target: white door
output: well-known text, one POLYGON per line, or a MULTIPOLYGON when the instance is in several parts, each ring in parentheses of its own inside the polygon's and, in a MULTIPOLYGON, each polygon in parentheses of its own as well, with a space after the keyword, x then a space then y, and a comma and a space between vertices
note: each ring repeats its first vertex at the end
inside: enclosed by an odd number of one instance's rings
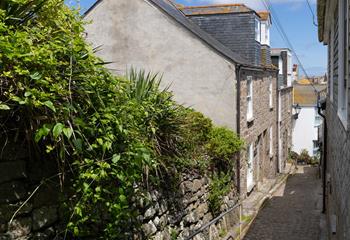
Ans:
POLYGON ((253 144, 250 144, 248 148, 248 160, 247 177, 247 192, 251 192, 255 184, 254 181, 254 149, 253 144))

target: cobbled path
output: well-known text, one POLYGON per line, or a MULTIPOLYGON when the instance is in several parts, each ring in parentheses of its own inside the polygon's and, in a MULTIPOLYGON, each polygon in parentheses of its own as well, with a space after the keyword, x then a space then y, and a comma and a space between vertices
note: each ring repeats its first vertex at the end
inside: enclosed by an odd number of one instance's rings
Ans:
POLYGON ((244 240, 319 240, 322 195, 321 182, 317 176, 318 168, 306 166, 298 166, 297 174, 289 177, 287 183, 277 190, 272 198, 267 201, 263 209, 261 210, 251 226, 244 240))

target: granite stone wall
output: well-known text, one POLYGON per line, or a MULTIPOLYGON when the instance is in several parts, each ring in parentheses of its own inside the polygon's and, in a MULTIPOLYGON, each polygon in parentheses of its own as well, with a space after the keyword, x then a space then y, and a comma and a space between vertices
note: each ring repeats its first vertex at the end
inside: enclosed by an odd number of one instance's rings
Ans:
POLYGON ((17 136, 9 139, 7 135, 3 137, 0 142, 1 149, 0 156, 0 240, 41 239, 53 239, 58 230, 59 214, 59 207, 58 203, 59 195, 59 186, 58 177, 51 177, 58 173, 55 161, 35 160, 32 159, 30 149, 24 136, 17 136), (47 178, 47 182, 42 180, 47 178))
MULTIPOLYGON (((276 87, 277 81, 276 77, 277 73, 275 71, 263 70, 259 71, 249 70, 241 70, 240 77, 240 135, 244 140, 247 147, 250 143, 254 145, 254 178, 256 189, 267 178, 274 178, 277 172, 277 92, 276 87), (253 76, 253 121, 247 121, 247 76, 253 76), (269 102, 269 77, 272 77, 273 87, 273 107, 270 109, 269 102), (272 127, 273 135, 273 151, 271 156, 269 151, 270 145, 270 127, 272 127)), ((240 170, 240 192, 242 197, 246 196, 247 192, 247 159, 248 155, 247 150, 241 153, 240 170)))
POLYGON ((293 91, 293 87, 288 87, 283 89, 279 90, 281 93, 281 118, 279 124, 280 129, 281 151, 281 157, 280 161, 281 165, 281 170, 283 171, 286 165, 288 158, 289 151, 292 146, 292 113, 293 95, 292 97, 293 91))
MULTIPOLYGON (((41 160, 33 157, 27 142, 24 137, 17 137, 18 140, 8 139, 1 140, 0 169, 0 240, 19 240, 32 239, 43 240, 62 239, 62 233, 65 229, 63 211, 61 204, 63 199, 57 174, 57 162, 50 160, 41 160), (12 221, 10 221, 16 211, 18 211, 12 221)), ((183 174, 175 186, 165 186, 168 191, 158 190, 149 191, 147 198, 141 202, 139 208, 143 214, 139 218, 142 224, 141 229, 141 234, 134 239, 155 239, 159 240, 176 239, 184 239, 205 224, 213 220, 215 216, 210 211, 208 198, 209 194, 210 178, 194 173, 190 174, 183 174)), ((199 240, 219 239, 234 228, 239 221, 238 208, 193 238, 199 240)), ((222 212, 229 209, 238 203, 238 193, 233 187, 231 192, 223 198, 222 212)))
MULTIPOLYGON (((151 191, 148 198, 152 200, 144 207, 145 211, 141 219, 143 223, 142 228, 144 234, 142 239, 168 240, 173 239, 184 239, 215 218, 209 208, 209 200, 208 202, 210 178, 194 174, 182 175, 182 180, 177 190, 172 190, 173 194, 163 194, 158 191, 151 191)), ((199 240, 220 239, 236 227, 239 221, 239 207, 223 217, 221 220, 207 228, 202 232, 196 235, 194 239, 199 240)), ((236 191, 232 190, 228 195, 223 198, 223 204, 220 211, 224 212, 237 204, 238 198, 236 191)))
POLYGON ((328 98, 326 113, 328 137, 327 140, 327 172, 326 176, 327 184, 327 218, 329 234, 329 239, 343 240, 344 239, 350 239, 350 181, 350 132, 345 129, 337 114, 337 109, 328 98), (336 226, 336 233, 332 234, 331 226, 336 226))

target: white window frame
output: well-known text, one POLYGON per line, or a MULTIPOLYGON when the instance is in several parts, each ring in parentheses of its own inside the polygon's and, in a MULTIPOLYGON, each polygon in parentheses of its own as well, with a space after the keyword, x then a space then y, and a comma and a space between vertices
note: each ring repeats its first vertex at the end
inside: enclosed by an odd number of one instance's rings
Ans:
POLYGON ((267 45, 270 46, 270 25, 267 21, 266 25, 265 34, 266 35, 265 38, 267 45))
POLYGON ((271 126, 269 130, 269 135, 270 133, 269 139, 270 137, 270 143, 269 152, 270 158, 272 158, 274 153, 273 148, 273 127, 271 126))
POLYGON ((261 41, 261 23, 259 19, 257 18, 255 18, 255 40, 260 43, 261 41))
POLYGON ((273 77, 269 76, 269 108, 272 109, 273 109, 273 83, 272 78, 273 77))
POLYGON ((247 121, 252 121, 254 117, 253 110, 253 80, 252 76, 248 76, 247 79, 247 121))
POLYGON ((338 30, 339 34, 338 39, 338 64, 339 62, 338 71, 338 115, 345 128, 347 129, 347 116, 348 106, 347 108, 348 103, 347 99, 348 99, 347 83, 348 75, 348 55, 349 53, 348 48, 349 44, 348 35, 348 27, 349 23, 348 19, 349 15, 348 4, 348 0, 340 0, 338 7, 339 14, 338 23, 338 30))

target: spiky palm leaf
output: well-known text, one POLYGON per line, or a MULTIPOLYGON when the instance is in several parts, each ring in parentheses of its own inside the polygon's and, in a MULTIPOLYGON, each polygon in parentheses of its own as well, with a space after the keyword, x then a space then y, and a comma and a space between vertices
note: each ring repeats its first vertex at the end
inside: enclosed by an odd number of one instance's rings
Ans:
POLYGON ((0 3, 0 9, 5 11, 6 12, 6 16, 8 16, 6 20, 6 24, 10 25, 14 25, 14 26, 23 24, 32 19, 35 17, 37 12, 42 8, 45 3, 45 0, 1 0, 0 3))

